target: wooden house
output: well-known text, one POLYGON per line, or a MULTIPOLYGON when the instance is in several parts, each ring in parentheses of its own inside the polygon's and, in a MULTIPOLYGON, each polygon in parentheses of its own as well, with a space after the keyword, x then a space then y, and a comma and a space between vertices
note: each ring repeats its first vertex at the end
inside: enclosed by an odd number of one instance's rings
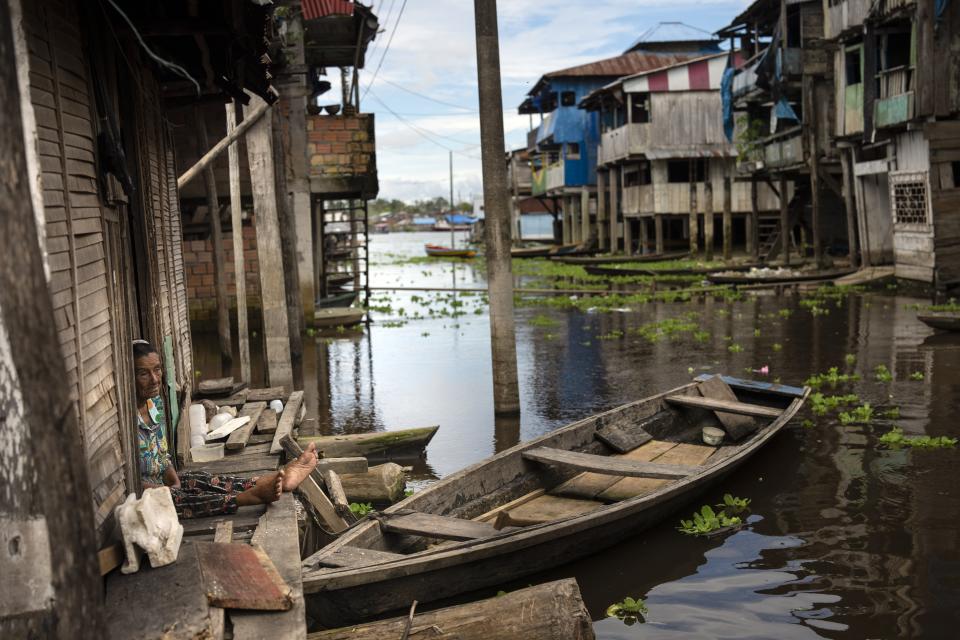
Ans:
MULTIPOLYGON (((34 288, 25 295, 43 300, 52 316, 35 318, 38 328, 52 323, 61 365, 55 383, 36 375, 24 380, 36 390, 65 384, 70 405, 50 405, 57 418, 45 427, 62 439, 58 446, 21 453, 37 461, 62 457, 74 470, 59 476, 56 462, 34 467, 42 482, 31 501, 50 501, 49 492, 71 495, 89 485, 89 491, 49 520, 49 548, 55 548, 52 568, 38 556, 32 570, 46 572, 52 595, 64 586, 62 563, 96 567, 96 552, 116 536, 113 508, 129 494, 140 490, 131 340, 142 337, 156 345, 163 355, 171 448, 182 455, 189 445, 179 431, 194 379, 183 262, 176 162, 168 111, 170 105, 201 100, 223 88, 268 96, 269 82, 263 62, 263 34, 271 10, 250 2, 214 6, 189 2, 37 0, 3 3, 4 34, 11 24, 13 48, 4 40, 5 68, 19 71, 19 84, 5 85, 5 104, 19 104, 26 162, 23 183, 30 187, 41 249, 44 288, 34 288), (77 425, 78 441, 72 441, 70 426, 77 425), (74 482, 80 489, 65 491, 62 485, 74 482)), ((84 620, 51 608, 51 600, 41 598, 2 613, 20 620, 11 637, 22 637, 16 629, 45 629, 37 634, 85 637, 84 620), (62 622, 72 626, 55 631, 62 622)), ((36 272, 19 274, 23 283, 35 282, 36 272)), ((73 597, 98 599, 99 588, 73 597)), ((82 592, 91 585, 79 581, 67 587, 82 592)), ((97 630, 95 612, 91 610, 90 629, 97 630)), ((45 589, 42 575, 36 588, 45 589)))
POLYGON ((711 258, 716 240, 720 240, 727 257, 735 244, 741 251, 748 248, 755 213, 766 213, 779 208, 771 187, 761 183, 753 199, 748 182, 733 182, 737 149, 724 135, 720 112, 720 80, 730 61, 739 61, 739 54, 716 53, 620 79, 590 94, 580 106, 599 115, 601 133, 598 154, 599 237, 619 237, 618 220, 622 219, 623 250, 628 254, 654 252, 689 247, 695 254, 701 245, 711 258), (714 226, 714 216, 723 213, 723 224, 714 226))
POLYGON ((780 220, 776 227, 760 226, 754 248, 762 258, 790 258, 797 248, 805 257, 810 244, 815 262, 822 264, 825 254, 844 254, 849 252, 849 217, 845 212, 839 156, 831 141, 835 115, 833 72, 824 37, 824 4, 815 0, 757 0, 717 34, 731 40, 749 59, 733 74, 726 99, 732 103, 734 115, 728 116, 727 128, 736 130, 734 140, 739 150, 739 174, 745 179, 767 182, 780 194, 780 220))
POLYGON ((823 2, 824 35, 831 47, 836 99, 833 134, 844 155, 845 183, 857 210, 857 226, 862 262, 867 265, 893 265, 896 276, 944 287, 960 282, 960 162, 960 82, 957 78, 960 12, 953 4, 921 0, 836 0, 823 2))
POLYGON ((597 149, 600 137, 599 121, 596 112, 578 109, 579 102, 593 91, 622 77, 662 67, 703 55, 706 50, 718 51, 716 42, 700 34, 694 39, 687 38, 674 40, 662 38, 654 31, 632 45, 629 51, 622 55, 544 74, 535 84, 519 107, 519 114, 539 115, 539 124, 528 133, 527 145, 532 170, 531 195, 552 199, 562 213, 561 238, 564 243, 578 243, 591 241, 590 230, 596 219, 596 185, 597 149))

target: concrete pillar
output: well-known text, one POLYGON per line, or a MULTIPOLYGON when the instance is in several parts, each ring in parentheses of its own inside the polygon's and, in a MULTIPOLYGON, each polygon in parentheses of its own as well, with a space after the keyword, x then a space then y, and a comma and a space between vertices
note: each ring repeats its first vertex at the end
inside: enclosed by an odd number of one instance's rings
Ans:
POLYGON ((789 266, 790 262, 790 258, 789 254, 790 250, 789 224, 787 190, 787 181, 785 177, 781 176, 779 181, 780 201, 780 246, 784 264, 789 266))
POLYGON ((755 259, 759 257, 759 216, 758 193, 758 184, 755 177, 751 177, 750 186, 751 211, 749 216, 746 221, 746 248, 747 254, 755 259))
POLYGON ((640 254, 644 255, 648 253, 649 237, 648 223, 649 219, 648 217, 641 217, 638 219, 639 223, 640 254))
POLYGON ((298 262, 299 287, 302 306, 306 323, 311 325, 314 319, 315 305, 314 254, 312 224, 311 198, 309 190, 295 189, 292 194, 292 200, 293 214, 296 226, 296 246, 298 262))
POLYGON ((731 178, 725 174, 723 181, 723 227, 722 231, 723 237, 723 259, 728 262, 732 256, 732 199, 731 178))
POLYGON ((607 184, 607 170, 597 170, 597 224, 599 248, 603 251, 610 251, 609 238, 609 227, 606 208, 607 206, 607 196, 606 192, 607 184))
POLYGON ((623 224, 624 242, 624 253, 627 255, 634 255, 633 238, 633 232, 632 223, 633 219, 624 216, 623 224))
POLYGON ((698 253, 698 229, 697 188, 697 184, 694 179, 694 162, 690 161, 689 204, 689 214, 688 218, 689 234, 689 252, 692 257, 696 257, 698 253))
POLYGON ((619 251, 620 227, 618 220, 619 202, 620 197, 619 186, 620 167, 617 166, 611 169, 609 182, 610 190, 610 205, 609 209, 610 231, 610 253, 614 254, 619 251))
POLYGON ((655 226, 655 240, 656 244, 655 248, 655 252, 659 255, 664 253, 664 239, 663 216, 662 214, 657 214, 654 216, 655 226))

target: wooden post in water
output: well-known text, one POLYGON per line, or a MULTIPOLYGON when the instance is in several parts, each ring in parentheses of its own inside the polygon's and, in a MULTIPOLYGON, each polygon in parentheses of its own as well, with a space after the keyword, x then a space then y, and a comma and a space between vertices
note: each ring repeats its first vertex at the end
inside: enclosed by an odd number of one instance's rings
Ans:
MULTIPOLYGON (((228 146, 228 157, 232 238, 233 247, 239 352, 240 362, 240 380, 251 384, 249 340, 248 317, 246 300, 244 252, 240 176, 238 143, 234 142, 228 146)), ((225 105, 226 115, 226 129, 228 136, 236 129, 236 103, 230 102, 225 105)))
MULTIPOLYGON (((293 391, 293 376, 290 355, 290 343, 283 269, 283 262, 277 206, 277 199, 272 148, 272 124, 270 118, 262 118, 251 127, 246 138, 254 205, 260 278, 267 385, 282 386, 288 391, 293 391)), ((244 108, 245 115, 257 107, 263 100, 257 96, 251 96, 251 104, 244 108)))
POLYGON ((756 178, 751 175, 750 185, 751 212, 747 220, 746 247, 747 253, 755 259, 759 258, 759 215, 758 192, 758 184, 756 178))
POLYGON ((697 184, 695 178, 695 167, 694 160, 689 160, 689 209, 690 211, 688 219, 689 233, 689 251, 692 258, 696 258, 698 251, 698 224, 697 193, 697 184))
POLYGON ((494 410, 496 414, 516 413, 520 412, 513 304, 513 288, 511 258, 509 195, 506 178, 503 120, 496 0, 474 0, 481 138, 482 169, 486 217, 485 234, 490 311, 494 410))
POLYGON ((664 250, 664 238, 663 215, 658 213, 654 215, 655 229, 655 241, 656 245, 655 252, 659 255, 663 254, 664 250))
POLYGON ((705 259, 712 262, 714 254, 714 219, 713 196, 713 188, 712 183, 708 177, 704 184, 704 236, 705 259))
MULTIPOLYGON (((3 495, 0 520, 0 635, 5 638, 76 638, 81 640, 104 637, 102 609, 102 581, 98 572, 96 528, 92 493, 74 402, 71 398, 40 246, 43 212, 34 212, 29 183, 38 177, 28 169, 20 104, 30 100, 29 92, 19 93, 12 24, 22 24, 21 2, 0 3, 0 113, 0 173, 0 279, 0 444, 0 491, 3 495)), ((122 353, 129 353, 129 344, 113 345, 122 353)), ((123 314, 127 309, 114 308, 110 314, 123 314)))
POLYGON ((779 183, 780 221, 780 245, 783 256, 784 264, 790 266, 790 235, 788 209, 787 190, 787 179, 781 174, 779 183))
POLYGON ((588 242, 591 237, 591 229, 589 208, 590 200, 590 193, 586 186, 581 189, 580 200, 581 228, 581 238, 582 242, 588 242))
MULTIPOLYGON (((229 305, 226 287, 225 256, 220 215, 220 210, 213 164, 209 163, 202 169, 208 212, 214 271, 214 283, 217 308, 217 321, 218 341, 220 349, 221 369, 224 376, 231 375, 233 357, 229 313, 229 305)), ((195 106, 194 115, 197 137, 198 155, 202 156, 209 149, 209 143, 206 125, 201 109, 195 106)))
MULTIPOLYGON (((817 107, 815 92, 816 85, 813 80, 813 76, 808 75, 803 77, 804 119, 807 123, 808 140, 812 219, 811 223, 813 240, 814 261, 817 268, 823 268, 823 254, 820 219, 820 192, 818 127, 817 107)), ((805 259, 806 255, 801 255, 801 261, 805 259)))
POLYGON ((856 269, 860 267, 857 233, 857 213, 854 192, 856 178, 853 171, 853 147, 845 150, 841 149, 841 163, 843 175, 843 190, 847 219, 848 245, 848 255, 851 267, 856 269))
POLYGON ((620 196, 619 189, 619 178, 621 170, 618 164, 610 170, 610 178, 609 182, 610 192, 610 205, 609 209, 610 229, 610 254, 616 254, 619 249, 620 230, 618 217, 620 196))
POLYGON ((607 214, 606 210, 607 200, 606 192, 607 172, 603 170, 597 170, 597 221, 598 245, 601 250, 609 251, 609 240, 608 235, 609 227, 607 223, 607 214))
POLYGON ((624 253, 629 256, 634 254, 633 245, 633 239, 632 218, 624 216, 623 228, 624 236, 624 253))
POLYGON ((731 260, 732 254, 732 198, 731 179, 729 175, 724 175, 723 184, 723 231, 723 259, 727 261, 731 260))

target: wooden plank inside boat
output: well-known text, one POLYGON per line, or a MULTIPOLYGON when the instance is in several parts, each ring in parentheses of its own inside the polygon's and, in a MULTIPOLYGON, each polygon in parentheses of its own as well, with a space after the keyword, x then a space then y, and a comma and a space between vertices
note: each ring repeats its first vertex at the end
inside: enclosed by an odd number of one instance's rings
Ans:
POLYGON ((580 515, 602 507, 604 503, 593 500, 573 498, 550 495, 542 495, 519 506, 507 512, 509 516, 509 524, 520 526, 527 526, 580 515))
MULTIPOLYGON (((551 494, 571 497, 592 499, 621 479, 622 477, 590 472, 584 472, 554 488, 551 494)), ((623 456, 628 459, 640 461, 651 461, 677 445, 677 443, 653 440, 644 444, 623 456)))
POLYGON ((689 407, 720 411, 748 416, 775 418, 782 414, 781 410, 752 404, 726 401, 694 396, 681 395, 666 396, 666 401, 672 404, 689 407))
POLYGON ((318 560, 311 562, 311 558, 304 559, 304 570, 313 569, 318 566, 335 567, 358 567, 371 565, 403 559, 405 555, 378 550, 348 546, 344 546, 318 560))
POLYGON ((687 477, 697 470, 689 467, 631 460, 621 456, 606 456, 583 453, 548 447, 538 447, 521 453, 525 459, 552 465, 569 467, 581 470, 620 476, 675 479, 687 477))
POLYGON ((451 540, 469 540, 497 535, 499 532, 491 525, 474 521, 425 513, 410 513, 400 516, 390 517, 381 521, 380 525, 382 530, 386 532, 451 540))
MULTIPOLYGON (((729 436, 737 441, 755 430, 761 425, 759 421, 751 417, 723 411, 714 411, 715 415, 729 436)), ((718 376, 714 376, 698 384, 698 389, 703 397, 735 403, 739 401, 730 387, 718 376)))
MULTIPOLYGON (((640 478, 630 478, 626 477, 619 480, 598 495, 598 499, 609 501, 619 501, 647 494, 658 489, 671 481, 666 479, 640 478)), ((656 458, 656 463, 684 465, 691 467, 697 467, 707 461, 716 449, 710 446, 682 443, 673 447, 656 458)))

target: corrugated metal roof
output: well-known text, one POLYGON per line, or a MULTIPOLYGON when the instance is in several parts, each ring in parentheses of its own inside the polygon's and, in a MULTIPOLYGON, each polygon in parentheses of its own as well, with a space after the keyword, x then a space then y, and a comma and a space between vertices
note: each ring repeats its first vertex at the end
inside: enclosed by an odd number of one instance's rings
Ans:
POLYGON ((614 57, 546 73, 541 78, 576 77, 621 77, 678 63, 697 57, 701 57, 703 53, 649 53, 633 52, 614 57))
POLYGON ((647 69, 628 75, 621 77, 606 85, 594 90, 585 96, 580 102, 581 107, 588 105, 592 102, 601 94, 613 91, 623 86, 625 82, 634 78, 650 73, 664 71, 688 64, 703 60, 709 60, 720 57, 729 55, 728 51, 706 55, 700 54, 689 54, 688 58, 677 62, 665 64, 661 66, 647 69))
POLYGON ((664 21, 650 28, 638 37, 627 51, 631 50, 643 44, 678 42, 710 42, 716 40, 715 36, 709 32, 678 21, 664 21))

